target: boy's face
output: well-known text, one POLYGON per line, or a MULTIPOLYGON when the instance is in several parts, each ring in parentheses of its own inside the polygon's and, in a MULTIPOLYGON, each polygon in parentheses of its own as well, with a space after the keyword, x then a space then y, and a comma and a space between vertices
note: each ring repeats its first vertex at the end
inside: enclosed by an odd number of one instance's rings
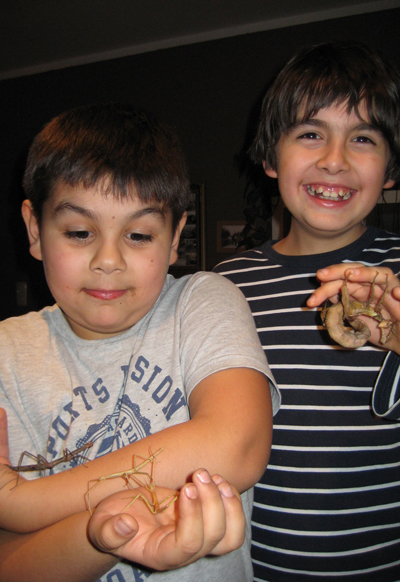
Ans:
POLYGON ((375 206, 383 187, 390 187, 395 183, 391 180, 385 182, 385 175, 389 159, 389 148, 386 141, 380 132, 369 125, 365 107, 359 107, 362 120, 353 112, 348 114, 345 104, 319 110, 314 117, 304 123, 300 123, 291 129, 288 134, 282 134, 277 147, 278 170, 264 169, 269 176, 278 178, 282 199, 292 215, 292 228, 300 237, 306 234, 323 239, 331 239, 341 244, 334 244, 333 248, 351 243, 359 237, 365 229, 361 222, 375 206))
POLYGON ((48 286, 72 329, 80 337, 86 339, 100 339, 119 334, 137 323, 154 305, 163 287, 169 266, 176 260, 180 233, 186 219, 184 215, 173 236, 172 229, 172 215, 170 211, 164 212, 156 203, 144 204, 135 195, 120 202, 111 195, 105 197, 97 187, 87 189, 60 184, 45 205, 40 230, 28 200, 23 203, 22 212, 28 231, 32 255, 43 262, 48 286))

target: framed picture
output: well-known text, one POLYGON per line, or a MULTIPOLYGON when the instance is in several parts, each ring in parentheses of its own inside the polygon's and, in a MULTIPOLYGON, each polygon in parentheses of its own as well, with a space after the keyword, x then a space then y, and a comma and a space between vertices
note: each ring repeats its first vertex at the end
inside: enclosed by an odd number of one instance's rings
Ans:
POLYGON ((241 233, 247 221, 241 220, 236 221, 234 220, 226 221, 217 221, 217 252, 229 253, 233 253, 236 251, 240 237, 241 233))
POLYGON ((191 184, 192 200, 187 211, 187 221, 182 231, 178 251, 178 260, 170 267, 169 272, 176 277, 206 269, 205 262, 205 184, 191 184))

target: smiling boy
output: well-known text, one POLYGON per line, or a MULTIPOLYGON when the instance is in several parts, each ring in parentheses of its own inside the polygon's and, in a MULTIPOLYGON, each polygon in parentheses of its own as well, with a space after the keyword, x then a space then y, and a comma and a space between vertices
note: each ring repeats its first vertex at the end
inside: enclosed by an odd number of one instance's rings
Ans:
POLYGON ((290 233, 281 240, 268 242, 219 265, 216 270, 234 282, 244 293, 252 310, 261 342, 282 393, 282 407, 275 418, 270 462, 256 488, 252 522, 252 551, 255 579, 271 582, 325 582, 329 580, 396 582, 400 579, 400 425, 386 420, 399 418, 399 389, 393 382, 397 371, 379 377, 388 349, 400 353, 399 306, 400 236, 365 225, 365 218, 377 202, 383 188, 392 187, 400 175, 400 73, 363 43, 325 43, 299 51, 280 72, 265 96, 256 138, 250 151, 254 162, 262 163, 268 176, 277 178, 282 199, 291 214, 290 233), (331 297, 335 302, 346 278, 351 299, 366 301, 375 278, 373 306, 388 287, 382 306, 384 318, 395 320, 395 333, 383 347, 376 321, 365 318, 371 332, 370 343, 354 351, 336 345, 323 327, 318 304, 331 297))
MULTIPOLYGON (((244 512, 250 514, 251 490, 268 458, 272 426, 269 369, 244 298, 231 283, 210 272, 176 279, 166 273, 175 259, 190 193, 186 164, 175 134, 166 126, 126 105, 89 105, 60 115, 39 132, 30 151, 23 184, 28 197, 22 207, 32 255, 43 262, 48 285, 58 304, 41 311, 0 323, 0 406, 7 411, 11 464, 17 465, 21 451, 43 456, 49 461, 92 442, 86 453, 90 461, 65 472, 72 464, 58 464, 53 475, 27 481, 20 476, 16 487, 15 473, 2 466, 0 490, 0 576, 3 581, 90 581, 185 580, 252 580, 248 543, 240 547, 241 519, 234 492, 222 478, 209 475, 221 474, 243 493, 244 512), (124 491, 125 478, 106 479, 90 493, 90 505, 97 508, 92 520, 86 511, 84 496, 90 482, 132 468, 134 454, 146 458, 160 449, 154 475, 164 497, 193 479, 197 487, 189 489, 201 503, 187 504, 184 495, 164 513, 152 515, 140 500, 127 507, 134 494, 124 491), (139 532, 121 552, 108 542, 107 523, 119 526, 119 542, 132 527, 132 515, 138 519, 139 532), (153 571, 181 567, 178 573, 153 571), (178 508, 187 518, 176 522, 178 508), (196 533, 198 546, 190 539, 191 529, 196 533), (156 559, 164 546, 165 560, 156 559), (115 521, 122 510, 126 518, 115 521)), ((0 456, 5 456, 4 420, 0 415, 0 456)), ((279 404, 279 396, 271 384, 274 410, 279 404)))
POLYGON ((343 247, 358 239, 366 230, 363 220, 376 205, 378 193, 384 188, 391 188, 395 181, 385 178, 390 155, 388 144, 380 130, 367 121, 369 117, 365 104, 361 103, 357 113, 353 110, 349 111, 347 102, 320 109, 311 117, 303 117, 300 112, 299 119, 280 138, 277 145, 277 165, 275 170, 264 163, 266 175, 278 179, 280 191, 284 193, 284 201, 293 218, 288 236, 274 244, 274 249, 285 255, 300 255, 328 251, 343 247))

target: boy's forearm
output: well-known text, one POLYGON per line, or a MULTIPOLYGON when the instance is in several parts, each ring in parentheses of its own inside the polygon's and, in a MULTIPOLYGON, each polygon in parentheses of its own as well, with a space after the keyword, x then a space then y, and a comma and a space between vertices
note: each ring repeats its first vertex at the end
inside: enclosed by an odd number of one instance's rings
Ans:
POLYGON ((118 558, 109 554, 100 552, 93 547, 89 541, 86 534, 89 517, 86 511, 66 519, 50 527, 31 534, 15 534, 0 529, 0 581, 5 582, 69 582, 95 582, 106 572, 118 562, 118 558))
MULTIPOLYGON (((254 373, 258 375, 256 388, 250 389, 257 397, 238 402, 235 398, 227 399, 227 394, 234 392, 234 388, 226 387, 219 396, 215 396, 215 378, 211 377, 202 389, 201 397, 194 393, 192 407, 195 413, 192 420, 163 430, 144 439, 93 461, 61 473, 33 481, 24 481, 8 492, 8 497, 2 493, 0 501, 1 526, 12 531, 26 532, 45 527, 85 508, 84 496, 88 488, 88 483, 102 476, 118 473, 131 468, 135 454, 145 457, 163 447, 163 451, 157 457, 155 465, 155 480, 157 484, 173 489, 180 488, 197 467, 206 467, 211 474, 219 473, 241 491, 253 486, 264 470, 269 457, 272 423, 270 396, 266 379, 256 371, 249 375, 245 374, 244 379, 249 378, 254 384, 254 373)), ((103 481, 90 492, 90 504, 93 508, 101 500, 126 486, 123 478, 112 478, 103 481)), ((236 375, 242 374, 239 370, 227 370, 232 373, 224 376, 227 382, 234 383, 236 375)))
MULTIPOLYGON (((90 481, 101 476, 118 473, 133 466, 133 455, 138 454, 149 457, 149 449, 154 453, 163 446, 163 451, 156 457, 155 470, 155 483, 173 489, 179 489, 199 466, 207 468, 211 474, 217 473, 221 474, 241 491, 251 487, 256 481, 245 468, 246 461, 244 451, 242 464, 238 458, 242 456, 240 448, 223 446, 223 435, 216 433, 213 438, 206 435, 206 426, 197 426, 201 423, 190 422, 175 426, 88 463, 87 467, 82 466, 44 478, 31 481, 24 481, 11 491, 9 500, 18 499, 10 504, 6 500, 1 512, 2 526, 17 531, 34 531, 63 519, 73 512, 79 512, 86 508, 84 497, 90 481)), ((92 490, 89 495, 90 506, 93 508, 103 499, 125 487, 124 478, 111 478, 103 481, 92 490)))

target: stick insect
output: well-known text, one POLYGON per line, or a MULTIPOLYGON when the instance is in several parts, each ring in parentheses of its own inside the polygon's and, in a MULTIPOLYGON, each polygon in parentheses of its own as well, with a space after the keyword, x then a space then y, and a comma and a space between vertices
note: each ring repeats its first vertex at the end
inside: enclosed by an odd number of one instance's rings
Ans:
POLYGON ((385 344, 393 333, 393 321, 384 319, 381 313, 381 307, 387 291, 387 276, 386 279, 386 286, 377 304, 373 308, 372 303, 374 295, 375 282, 378 272, 371 284, 371 288, 368 300, 365 302, 361 302, 354 300, 350 300, 350 296, 347 287, 347 277, 341 289, 341 300, 337 303, 328 307, 326 303, 321 312, 321 317, 324 325, 327 329, 331 338, 344 347, 353 348, 357 348, 363 346, 368 340, 371 334, 367 324, 357 317, 365 315, 379 322, 377 326, 380 330, 381 334, 380 344, 385 344), (344 325, 346 320, 352 327, 350 329, 344 325))
POLYGON ((41 471, 50 470, 59 464, 68 462, 78 457, 82 457, 81 453, 93 446, 93 442, 89 442, 73 451, 66 449, 63 450, 63 455, 57 459, 52 461, 48 461, 40 454, 36 456, 26 451, 21 454, 18 465, 16 466, 9 466, 10 469, 18 473, 25 472, 41 471), (27 465, 21 465, 25 455, 35 461, 35 463, 27 465))
POLYGON ((123 478, 128 489, 133 490, 136 488, 132 485, 132 481, 138 486, 143 487, 151 494, 151 502, 142 493, 138 493, 123 510, 124 512, 132 503, 138 499, 144 502, 152 514, 156 514, 164 512, 179 496, 179 492, 169 496, 161 501, 159 501, 156 495, 155 490, 156 485, 154 476, 155 472, 155 457, 164 450, 164 447, 153 453, 149 449, 149 456, 148 458, 135 454, 133 458, 133 467, 127 470, 101 477, 97 479, 94 485, 89 489, 85 495, 85 499, 88 511, 92 514, 90 503, 90 492, 101 483, 107 480, 117 478, 123 478), (151 469, 149 473, 141 470, 151 462, 151 469), (144 461, 138 465, 135 464, 138 458, 144 461), (144 476, 144 481, 137 477, 137 475, 144 476))

